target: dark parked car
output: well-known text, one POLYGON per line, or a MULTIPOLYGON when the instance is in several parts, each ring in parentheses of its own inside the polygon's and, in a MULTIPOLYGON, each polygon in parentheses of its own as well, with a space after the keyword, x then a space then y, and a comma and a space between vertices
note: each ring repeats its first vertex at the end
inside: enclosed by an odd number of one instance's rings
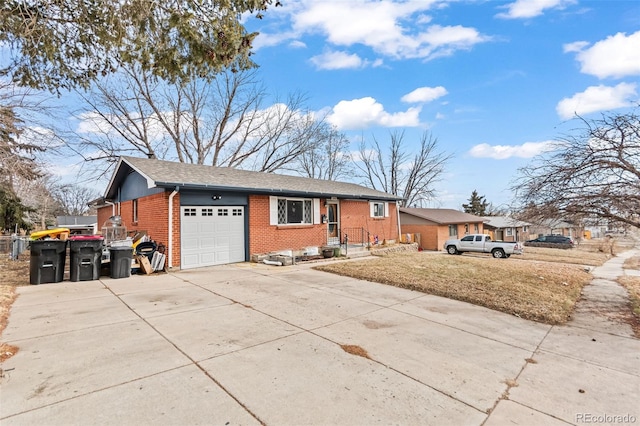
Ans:
POLYGON ((548 246, 552 247, 555 245, 569 246, 573 246, 574 242, 570 237, 559 235, 545 235, 531 240, 527 240, 526 243, 535 243, 530 245, 548 246))

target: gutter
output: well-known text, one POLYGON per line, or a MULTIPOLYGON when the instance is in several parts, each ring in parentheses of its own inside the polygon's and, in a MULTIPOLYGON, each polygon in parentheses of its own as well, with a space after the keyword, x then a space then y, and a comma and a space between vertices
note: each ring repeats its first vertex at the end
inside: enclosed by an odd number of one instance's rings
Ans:
POLYGON ((171 269, 172 267, 173 237, 173 198, 177 195, 180 187, 176 186, 173 192, 170 194, 168 202, 169 213, 168 216, 168 268, 171 269))
POLYGON ((279 195, 296 197, 319 198, 327 198, 336 197, 340 199, 367 200, 380 200, 398 202, 401 198, 395 196, 385 195, 385 193, 375 194, 357 194, 308 191, 274 188, 259 188, 217 185, 169 182, 165 182, 155 181, 155 187, 169 188, 179 186, 186 190, 206 190, 256 194, 257 195, 270 195, 275 196, 279 195))

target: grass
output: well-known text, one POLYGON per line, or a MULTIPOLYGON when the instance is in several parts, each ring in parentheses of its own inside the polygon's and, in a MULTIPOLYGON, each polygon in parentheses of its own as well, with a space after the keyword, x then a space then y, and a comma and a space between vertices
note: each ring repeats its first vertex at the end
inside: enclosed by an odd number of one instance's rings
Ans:
POLYGON ((514 255, 510 259, 523 260, 529 260, 551 262, 593 266, 600 266, 612 257, 609 251, 600 251, 594 246, 586 246, 567 250, 563 249, 548 248, 532 247, 526 246, 523 255, 519 256, 514 255))
MULTIPOLYGON (((619 277, 617 281, 624 287, 627 289, 629 295, 633 317, 632 326, 636 337, 640 338, 640 277, 625 275, 626 276, 619 277)), ((635 256, 626 260, 623 266, 625 269, 640 270, 640 256, 635 256)))
MULTIPOLYGON (((25 285, 29 285, 29 254, 27 253, 20 256, 18 260, 10 260, 6 254, 0 254, 0 338, 7 325, 10 308, 12 304, 17 297, 16 286, 25 285)), ((16 354, 19 349, 0 340, 0 363, 16 354)))
MULTIPOLYGON (((372 260, 338 263, 316 267, 316 269, 361 279, 387 284, 471 303, 511 314, 523 318, 550 324, 564 324, 569 320, 582 289, 592 278, 582 265, 557 263, 550 267, 548 262, 532 261, 513 261, 515 255, 508 259, 495 259, 482 255, 472 255, 452 256, 439 253, 403 253, 389 255, 372 260)), ((541 252, 536 255, 531 253, 530 258, 559 259, 554 254, 541 252)), ((606 258, 598 263, 594 258, 591 264, 601 264, 606 258)), ((553 249, 537 249, 543 251, 553 249)))

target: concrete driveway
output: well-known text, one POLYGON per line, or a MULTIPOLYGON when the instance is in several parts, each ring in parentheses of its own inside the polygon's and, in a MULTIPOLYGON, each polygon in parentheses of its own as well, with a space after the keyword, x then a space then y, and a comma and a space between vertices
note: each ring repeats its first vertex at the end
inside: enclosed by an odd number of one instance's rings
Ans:
POLYGON ((20 347, 20 352, 2 365, 3 377, 0 381, 0 420, 2 425, 25 424, 134 424, 173 425, 202 424, 332 425, 405 424, 461 425, 544 424, 620 423, 640 421, 640 341, 623 333, 584 326, 547 326, 460 302, 312 270, 309 266, 277 267, 247 263, 166 274, 74 283, 68 282, 20 288, 3 340, 20 347), (342 345, 357 345, 368 352, 368 358, 346 352, 342 345))

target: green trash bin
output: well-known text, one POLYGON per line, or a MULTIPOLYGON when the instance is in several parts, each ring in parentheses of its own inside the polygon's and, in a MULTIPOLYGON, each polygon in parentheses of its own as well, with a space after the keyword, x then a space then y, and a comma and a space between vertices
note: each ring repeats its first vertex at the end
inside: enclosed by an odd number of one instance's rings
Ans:
POLYGON ((75 282, 80 281, 98 280, 100 276, 103 236, 85 235, 80 235, 69 238, 70 270, 70 280, 75 282))
POLYGON ((116 279, 130 277, 133 255, 133 247, 110 247, 109 251, 110 253, 110 277, 116 279))
POLYGON ((30 241, 30 284, 56 283, 63 281, 66 256, 66 247, 67 241, 52 239, 50 240, 36 240, 30 241))

